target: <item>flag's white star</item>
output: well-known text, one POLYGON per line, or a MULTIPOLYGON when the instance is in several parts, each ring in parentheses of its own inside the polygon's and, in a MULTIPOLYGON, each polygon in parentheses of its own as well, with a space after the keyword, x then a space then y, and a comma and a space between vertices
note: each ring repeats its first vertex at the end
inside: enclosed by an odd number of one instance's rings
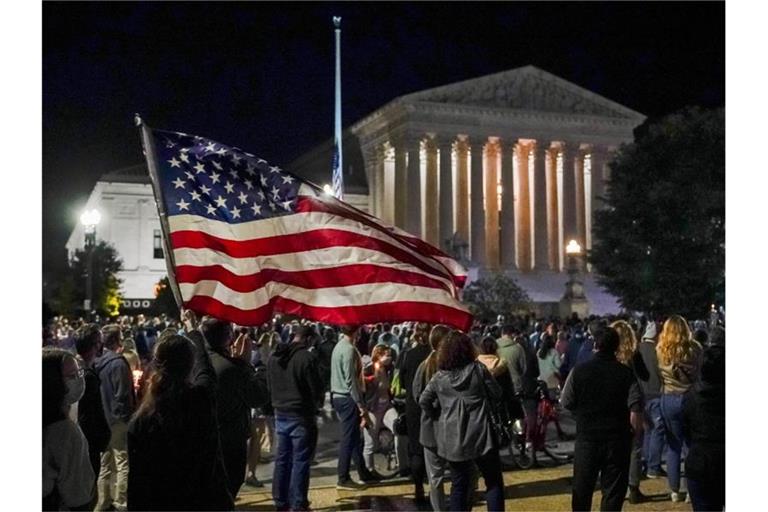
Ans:
POLYGON ((210 214, 215 214, 216 210, 216 208, 212 205, 209 204, 207 207, 207 213, 210 214))
POLYGON ((255 202, 251 208, 253 211, 255 216, 256 215, 261 215, 261 206, 256 203, 255 202))
POLYGON ((222 147, 218 150, 215 152, 220 155, 223 155, 228 151, 222 147))
POLYGON ((185 182, 179 177, 175 181, 171 182, 175 185, 175 189, 182 188, 184 188, 185 182))
POLYGON ((176 146, 176 144, 171 140, 167 138, 165 138, 166 142, 166 147, 168 148, 172 148, 176 146))
POLYGON ((228 173, 232 176, 232 177, 236 179, 238 178, 238 174, 237 170, 233 169, 228 173))
POLYGON ((211 179, 212 183, 218 183, 220 175, 218 173, 214 172, 211 175, 211 179))
POLYGON ((187 171, 185 171, 185 174, 189 180, 194 180, 194 176, 191 172, 187 171))
POLYGON ((250 180, 244 180, 244 182, 248 190, 251 190, 253 187, 252 181, 250 180))
POLYGON ((290 200, 289 200, 281 203, 286 210, 290 211, 291 209, 291 205, 292 201, 290 200))
POLYGON ((183 148, 181 151, 179 158, 180 158, 182 162, 189 163, 189 158, 186 152, 187 150, 188 152, 188 148, 183 148))
POLYGON ((238 218, 240 218, 240 210, 236 207, 231 210, 231 214, 233 219, 238 218))
POLYGON ((198 162, 194 167, 195 170, 196 168, 196 174, 204 173, 205 172, 205 168, 203 163, 202 162, 198 162))
POLYGON ((201 195, 196 191, 192 191, 191 194, 192 200, 201 201, 201 195))
POLYGON ((203 193, 210 196, 210 193, 211 189, 204 185, 200 185, 202 186, 200 188, 203 193))
POLYGON ((181 199, 180 202, 176 203, 180 210, 188 210, 189 204, 184 201, 184 199, 181 199))
POLYGON ((221 196, 220 196, 215 200, 216 202, 218 207, 226 207, 226 199, 221 196))
POLYGON ((209 142, 205 148, 205 151, 215 151, 215 144, 211 142, 209 142))
POLYGON ((220 163, 216 162, 217 161, 212 161, 212 163, 217 170, 223 171, 223 168, 220 163))
POLYGON ((234 185, 229 182, 229 181, 225 184, 224 188, 226 189, 227 193, 231 193, 230 194, 234 193, 234 185))
POLYGON ((293 182, 294 180, 295 179, 291 176, 285 175, 286 176, 282 176, 283 182, 283 184, 289 184, 293 182))
POLYGON ((233 153, 231 156, 231 161, 235 164, 240 163, 238 162, 243 158, 236 153, 233 153))
POLYGON ((253 176, 255 175, 255 167, 250 163, 249 162, 245 170, 248 175, 253 176))
POLYGON ((257 193, 257 195, 261 198, 262 202, 265 198, 265 195, 262 190, 258 190, 257 193))
POLYGON ((260 175, 260 179, 262 186, 266 187, 268 184, 268 183, 264 175, 260 175))
POLYGON ((274 211, 276 210, 276 203, 272 202, 269 203, 271 209, 274 211))
POLYGON ((270 173, 280 173, 281 169, 280 168, 276 166, 272 166, 271 168, 270 166, 270 173))
POLYGON ((276 200, 279 199, 279 190, 278 188, 273 186, 271 193, 272 194, 274 199, 276 200))
POLYGON ((242 191, 238 197, 241 203, 242 204, 246 204, 248 199, 247 195, 243 192, 242 191))
POLYGON ((170 160, 168 160, 168 163, 170 163, 172 168, 175 167, 181 168, 180 167, 181 162, 175 159, 177 158, 174 157, 170 160))

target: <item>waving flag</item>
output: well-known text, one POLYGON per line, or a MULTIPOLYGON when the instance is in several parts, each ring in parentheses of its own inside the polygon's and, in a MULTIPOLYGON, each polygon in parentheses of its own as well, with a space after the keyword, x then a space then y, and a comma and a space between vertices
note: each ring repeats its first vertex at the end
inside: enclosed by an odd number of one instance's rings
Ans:
POLYGON ((473 317, 457 299, 457 285, 461 287, 465 273, 459 265, 434 247, 332 197, 318 187, 251 154, 202 137, 142 127, 145 149, 168 244, 168 262, 184 307, 243 325, 255 325, 270 321, 276 311, 332 324, 415 321, 445 323, 468 331, 473 317))

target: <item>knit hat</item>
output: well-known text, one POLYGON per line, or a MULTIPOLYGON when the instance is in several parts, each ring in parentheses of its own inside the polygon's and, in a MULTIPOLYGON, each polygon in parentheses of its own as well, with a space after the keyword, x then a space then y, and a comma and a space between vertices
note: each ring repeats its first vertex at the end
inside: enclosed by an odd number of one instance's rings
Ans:
POLYGON ((657 328, 655 322, 652 321, 647 324, 644 334, 643 333, 642 339, 647 339, 654 340, 657 335, 657 328))

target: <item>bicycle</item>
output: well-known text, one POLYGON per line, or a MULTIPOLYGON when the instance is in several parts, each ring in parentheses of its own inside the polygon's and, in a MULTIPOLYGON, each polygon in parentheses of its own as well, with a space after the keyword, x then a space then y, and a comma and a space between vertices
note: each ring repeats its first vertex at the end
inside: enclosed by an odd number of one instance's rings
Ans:
POLYGON ((533 457, 534 461, 536 452, 542 451, 556 462, 563 463, 570 461, 571 457, 559 455, 551 449, 550 443, 547 443, 547 434, 551 423, 554 424, 559 439, 564 440, 568 438, 561 428, 559 421, 559 414, 557 406, 557 397, 551 397, 547 386, 545 382, 539 380, 537 388, 537 398, 538 398, 536 427, 533 433, 532 438, 528 440, 532 446, 533 457))

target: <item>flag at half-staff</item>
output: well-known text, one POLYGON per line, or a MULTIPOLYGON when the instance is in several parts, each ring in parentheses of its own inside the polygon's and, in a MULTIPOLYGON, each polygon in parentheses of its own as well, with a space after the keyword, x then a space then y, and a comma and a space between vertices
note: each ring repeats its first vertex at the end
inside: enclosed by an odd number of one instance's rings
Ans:
POLYGON ((458 290, 467 274, 462 267, 436 248, 326 194, 320 188, 253 155, 203 137, 168 131, 154 130, 142 124, 143 141, 167 245, 166 258, 178 301, 189 309, 244 325, 255 325, 270 321, 277 311, 331 324, 416 321, 447 324, 468 331, 473 317, 458 299, 458 290))

